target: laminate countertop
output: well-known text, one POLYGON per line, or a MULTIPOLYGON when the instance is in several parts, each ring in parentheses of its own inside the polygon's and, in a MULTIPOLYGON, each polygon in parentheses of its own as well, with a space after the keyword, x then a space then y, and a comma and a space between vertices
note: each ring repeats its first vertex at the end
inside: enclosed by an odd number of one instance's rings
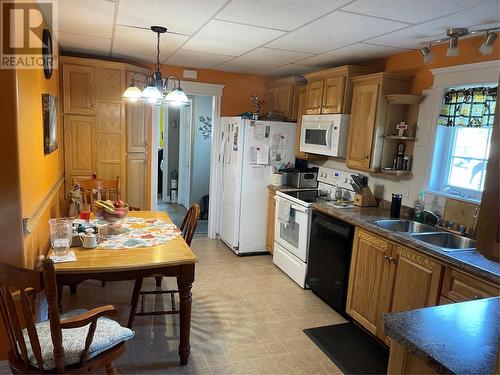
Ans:
POLYGON ((470 374, 494 374, 500 331, 500 297, 486 299, 478 300, 388 314, 384 315, 384 325, 386 334, 405 347, 408 351, 421 359, 439 373, 470 374))
POLYGON ((477 251, 469 251, 447 252, 440 249, 417 240, 406 233, 397 232, 376 226, 373 222, 380 219, 390 219, 390 210, 379 207, 358 207, 346 209, 342 209, 336 208, 327 202, 320 202, 312 205, 313 209, 371 232, 408 247, 416 249, 448 264, 496 284, 500 284, 500 263, 489 260, 477 251))

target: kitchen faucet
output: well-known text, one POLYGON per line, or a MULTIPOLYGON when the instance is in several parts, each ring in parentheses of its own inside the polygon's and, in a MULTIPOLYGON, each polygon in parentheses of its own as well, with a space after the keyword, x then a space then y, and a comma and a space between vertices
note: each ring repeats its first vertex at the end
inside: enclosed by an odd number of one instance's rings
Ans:
POLYGON ((427 214, 432 216, 436 221, 436 226, 440 226, 442 221, 442 219, 440 215, 435 213, 429 210, 425 209, 422 212, 422 213, 424 216, 424 223, 425 221, 425 215, 427 214))

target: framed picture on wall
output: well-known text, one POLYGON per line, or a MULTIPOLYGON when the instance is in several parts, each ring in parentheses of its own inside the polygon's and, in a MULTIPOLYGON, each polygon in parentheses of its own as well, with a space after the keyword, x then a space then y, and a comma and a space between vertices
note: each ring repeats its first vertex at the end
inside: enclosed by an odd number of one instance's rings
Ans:
POLYGON ((57 119, 57 97, 50 94, 42 94, 43 127, 44 131, 44 154, 49 154, 57 149, 57 132, 58 128, 57 119))

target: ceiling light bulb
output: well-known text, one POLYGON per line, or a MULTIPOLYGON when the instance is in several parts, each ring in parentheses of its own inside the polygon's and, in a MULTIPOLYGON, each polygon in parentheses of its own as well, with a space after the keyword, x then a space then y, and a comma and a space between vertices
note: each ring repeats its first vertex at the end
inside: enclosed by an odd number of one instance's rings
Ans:
POLYGON ((178 87, 179 88, 174 89, 169 92, 168 93, 165 98, 165 103, 166 103, 178 106, 187 106, 190 104, 188 99, 182 88, 178 87))
POLYGON ((421 48, 421 53, 423 58, 424 64, 431 64, 435 62, 435 58, 434 54, 430 51, 430 44, 429 47, 425 47, 421 48))
POLYGON ((142 96, 142 92, 141 91, 138 87, 133 84, 131 84, 126 90, 123 94, 122 97, 130 100, 136 100, 142 96))
POLYGON ((155 85, 153 81, 144 89, 144 91, 142 93, 142 97, 148 99, 160 99, 162 98, 162 94, 161 93, 155 85))
POLYGON ((454 36, 449 38, 449 46, 447 50, 446 55, 451 57, 452 56, 458 56, 459 52, 458 45, 458 37, 454 36))
POLYGON ((497 35, 496 33, 492 32, 487 32, 486 37, 479 49, 479 52, 484 55, 488 55, 492 53, 495 41, 496 41, 497 35))

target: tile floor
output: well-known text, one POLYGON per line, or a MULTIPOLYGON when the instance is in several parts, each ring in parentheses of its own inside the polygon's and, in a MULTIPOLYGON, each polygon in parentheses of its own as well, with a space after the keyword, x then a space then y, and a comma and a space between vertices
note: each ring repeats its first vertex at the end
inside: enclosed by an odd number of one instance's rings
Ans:
MULTIPOLYGON (((271 255, 238 257, 221 242, 204 237, 193 240, 192 247, 199 260, 196 269, 196 280, 193 286, 193 300, 190 363, 180 368, 178 361, 178 316, 137 317, 134 324, 135 337, 128 345, 127 351, 117 363, 118 373, 125 374, 336 374, 342 373, 309 339, 301 330, 305 328, 346 322, 343 318, 309 291, 303 290, 273 265, 271 255)), ((64 310, 79 307, 89 308, 109 303, 115 305, 119 311, 118 320, 125 325, 129 311, 128 305, 133 282, 108 282, 104 289, 97 282, 89 281, 80 285, 76 296, 70 295, 66 289, 63 300, 64 310)), ((170 303, 167 297, 151 297, 148 306, 170 303)), ((175 279, 164 279, 163 286, 175 286, 175 279)), ((154 288, 154 279, 148 277, 147 287, 154 288)))
MULTIPOLYGON (((169 216, 176 225, 180 226, 182 222, 187 211, 185 207, 179 204, 173 203, 169 203, 160 201, 156 204, 158 205, 158 210, 167 212, 169 216)), ((208 232, 208 220, 199 220, 198 222, 197 229, 195 235, 197 236, 202 235, 206 235, 208 232)))

